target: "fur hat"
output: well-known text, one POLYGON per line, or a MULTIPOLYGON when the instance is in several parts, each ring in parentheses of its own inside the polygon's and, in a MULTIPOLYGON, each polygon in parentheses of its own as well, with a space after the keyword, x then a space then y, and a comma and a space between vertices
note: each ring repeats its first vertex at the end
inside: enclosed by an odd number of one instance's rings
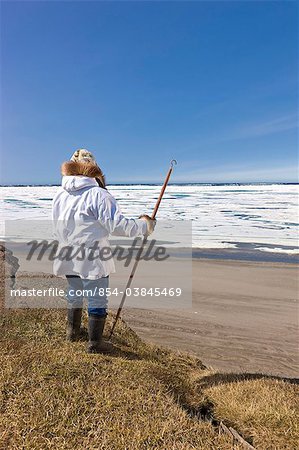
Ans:
POLYGON ((98 183, 100 187, 106 189, 105 177, 102 171, 97 164, 95 159, 91 152, 90 152, 85 149, 80 149, 73 153, 70 161, 64 162, 61 166, 61 174, 64 176, 85 176, 95 178, 98 183))
POLYGON ((95 165, 96 163, 96 162, 95 158, 92 153, 85 149, 77 149, 73 154, 71 158, 71 161, 77 162, 80 161, 93 162, 95 165))

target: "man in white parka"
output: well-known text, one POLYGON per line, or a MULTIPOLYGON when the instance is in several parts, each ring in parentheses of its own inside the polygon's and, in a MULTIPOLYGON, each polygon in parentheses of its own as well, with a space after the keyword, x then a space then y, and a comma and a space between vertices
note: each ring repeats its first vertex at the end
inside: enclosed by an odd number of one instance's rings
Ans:
POLYGON ((92 154, 83 148, 75 152, 70 161, 63 163, 61 169, 62 177, 62 184, 53 200, 53 214, 54 234, 61 248, 71 247, 74 254, 79 253, 83 245, 85 253, 83 258, 59 258, 55 260, 53 270, 55 275, 66 275, 69 284, 67 296, 68 302, 68 316, 67 339, 73 341, 79 338, 82 314, 83 298, 84 293, 88 301, 88 326, 89 342, 87 351, 91 353, 106 352, 112 348, 102 338, 107 312, 107 299, 106 290, 108 286, 110 273, 115 271, 113 259, 96 257, 94 249, 95 243, 99 255, 101 249, 109 249, 109 235, 134 237, 149 235, 153 232, 156 222, 146 215, 140 216, 138 220, 124 217, 115 199, 105 188, 105 179, 92 154))

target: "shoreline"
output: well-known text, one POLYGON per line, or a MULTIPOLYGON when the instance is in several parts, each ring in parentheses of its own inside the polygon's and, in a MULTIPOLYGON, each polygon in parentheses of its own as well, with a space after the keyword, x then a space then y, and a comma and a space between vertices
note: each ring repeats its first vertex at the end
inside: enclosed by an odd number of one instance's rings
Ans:
MULTIPOLYGON (((279 246, 268 245, 269 251, 263 251, 258 249, 257 246, 265 246, 265 244, 245 243, 236 243, 236 248, 208 248, 191 246, 193 247, 185 248, 167 247, 167 243, 163 241, 156 241, 160 245, 165 245, 173 256, 177 257, 178 256, 183 258, 192 256, 192 260, 220 260, 225 261, 229 260, 234 261, 261 262, 295 264, 299 264, 299 253, 293 253, 281 252, 273 251, 279 246)), ((0 236, 0 245, 4 246, 7 245, 12 251, 15 245, 18 247, 26 244, 21 242, 9 240, 4 240, 6 239, 0 236)), ((128 243, 114 239, 115 240, 109 240, 112 247, 119 245, 124 245, 128 243)))
POLYGON ((192 247, 192 259, 197 260, 219 260, 224 261, 228 260, 235 261, 261 262, 293 264, 299 264, 299 254, 284 253, 271 251, 260 251, 255 248, 254 244, 240 244, 236 249, 228 248, 219 248, 215 249, 209 248, 200 248, 192 247))

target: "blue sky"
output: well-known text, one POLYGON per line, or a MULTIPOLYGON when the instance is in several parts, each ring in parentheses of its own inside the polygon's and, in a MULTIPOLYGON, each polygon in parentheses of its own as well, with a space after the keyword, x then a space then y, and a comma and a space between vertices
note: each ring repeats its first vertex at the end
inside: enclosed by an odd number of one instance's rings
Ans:
POLYGON ((59 166, 78 148, 83 147, 93 151, 109 182, 160 182, 172 157, 179 162, 172 182, 215 182, 296 181, 297 171, 297 3, 285 1, 275 2, 64 2, 10 2, 2 3, 2 176, 1 183, 60 183, 59 166))

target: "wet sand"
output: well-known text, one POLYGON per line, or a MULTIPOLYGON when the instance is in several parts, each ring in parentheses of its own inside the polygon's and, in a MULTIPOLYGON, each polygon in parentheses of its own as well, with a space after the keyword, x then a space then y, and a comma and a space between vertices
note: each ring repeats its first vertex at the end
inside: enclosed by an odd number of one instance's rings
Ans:
POLYGON ((298 265, 294 264, 262 262, 252 262, 221 260, 193 259, 193 302, 192 309, 184 310, 163 310, 125 309, 123 316, 130 326, 143 338, 148 341, 196 354, 206 364, 224 371, 235 372, 264 373, 290 377, 298 377, 298 265))

